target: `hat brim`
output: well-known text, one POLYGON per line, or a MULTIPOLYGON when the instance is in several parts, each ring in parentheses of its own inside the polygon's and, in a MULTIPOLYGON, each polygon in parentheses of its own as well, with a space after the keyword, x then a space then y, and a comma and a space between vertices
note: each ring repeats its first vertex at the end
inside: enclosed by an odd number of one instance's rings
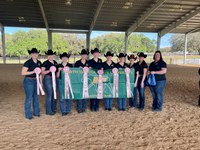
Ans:
POLYGON ((111 56, 112 58, 114 55, 115 54, 107 55, 104 54, 105 57, 111 56))

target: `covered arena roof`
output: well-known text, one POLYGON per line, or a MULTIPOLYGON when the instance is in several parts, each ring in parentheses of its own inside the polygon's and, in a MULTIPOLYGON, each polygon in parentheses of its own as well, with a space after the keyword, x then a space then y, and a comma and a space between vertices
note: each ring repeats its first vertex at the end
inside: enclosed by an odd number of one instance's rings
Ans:
POLYGON ((126 32, 128 35, 132 32, 158 32, 162 36, 168 33, 188 33, 200 30, 200 0, 0 0, 0 23, 5 26, 22 27, 42 28, 53 29, 62 29, 79 30, 89 32, 94 30, 103 31, 119 31, 126 32))

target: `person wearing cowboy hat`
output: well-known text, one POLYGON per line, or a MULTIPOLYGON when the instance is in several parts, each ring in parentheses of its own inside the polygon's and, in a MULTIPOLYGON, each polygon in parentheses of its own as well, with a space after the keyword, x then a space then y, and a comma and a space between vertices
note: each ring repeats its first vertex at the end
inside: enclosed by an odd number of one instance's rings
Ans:
MULTIPOLYGON (((117 56, 119 60, 119 62, 114 66, 119 69, 120 68, 124 68, 128 67, 128 64, 125 63, 125 59, 127 55, 128 54, 121 53, 118 55, 117 56)), ((126 111, 126 98, 118 98, 117 100, 118 110, 121 111, 126 111)))
MULTIPOLYGON (((24 63, 21 73, 24 76, 23 85, 25 93, 26 96, 24 105, 25 111, 25 116, 27 119, 31 119, 33 118, 31 108, 31 102, 33 99, 33 115, 38 117, 40 116, 39 99, 37 93, 37 83, 36 76, 35 71, 34 73, 35 68, 41 68, 42 63, 38 60, 38 56, 39 52, 36 48, 32 48, 31 50, 28 50, 29 55, 31 55, 31 58, 24 63)), ((41 75, 40 76, 40 80, 42 80, 41 75)))
POLYGON ((136 64, 138 68, 139 73, 138 78, 137 89, 139 93, 139 99, 140 99, 138 108, 140 109, 138 110, 143 110, 145 106, 145 81, 147 76, 147 72, 148 66, 144 59, 148 56, 142 52, 138 52, 140 53, 137 53, 138 58, 139 56, 139 60, 136 64))
MULTIPOLYGON (((100 52, 98 48, 93 49, 95 50, 91 50, 91 54, 93 55, 93 58, 89 60, 89 67, 90 67, 97 70, 102 69, 102 61, 99 57, 101 50, 100 52)), ((90 107, 91 111, 95 111, 95 112, 99 110, 99 101, 101 100, 97 99, 90 99, 90 107)))
POLYGON ((71 100, 69 99, 62 99, 62 86, 61 75, 61 71, 63 68, 68 66, 69 67, 73 67, 73 65, 69 63, 68 62, 69 59, 71 54, 65 52, 62 54, 60 54, 60 58, 62 61, 61 63, 57 65, 57 70, 58 70, 56 75, 58 79, 58 83, 60 98, 60 109, 62 116, 65 116, 71 113, 71 100))
POLYGON ((54 54, 55 56, 56 52, 54 52, 50 49, 44 54, 46 54, 48 59, 45 61, 44 62, 42 66, 42 73, 44 76, 43 82, 44 84, 44 88, 46 92, 46 114, 49 115, 54 115, 56 112, 57 101, 58 100, 54 99, 53 92, 52 75, 50 69, 51 66, 53 66, 57 67, 58 64, 57 63, 54 59, 54 54))
MULTIPOLYGON (((89 50, 83 49, 82 49, 81 53, 78 53, 81 55, 81 59, 77 61, 76 62, 74 66, 77 67, 83 68, 85 67, 89 67, 89 60, 88 62, 87 57, 89 54, 89 50)), ((87 99, 83 99, 81 100, 77 100, 77 109, 78 113, 81 113, 86 112, 87 106, 87 99)))
POLYGON ((139 73, 138 67, 135 62, 137 60, 137 56, 134 56, 134 54, 130 54, 132 55, 128 56, 128 60, 130 61, 130 64, 128 65, 131 70, 132 67, 135 71, 135 76, 134 91, 134 98, 129 98, 129 106, 132 107, 137 108, 137 85, 138 81, 139 73))
MULTIPOLYGON (((112 57, 115 55, 109 51, 105 54, 104 55, 106 58, 106 60, 107 61, 103 62, 102 66, 104 70, 111 69, 113 69, 115 67, 115 63, 112 61, 112 57)), ((112 108, 113 98, 106 98, 104 99, 105 105, 105 110, 110 111, 112 111, 112 108)))

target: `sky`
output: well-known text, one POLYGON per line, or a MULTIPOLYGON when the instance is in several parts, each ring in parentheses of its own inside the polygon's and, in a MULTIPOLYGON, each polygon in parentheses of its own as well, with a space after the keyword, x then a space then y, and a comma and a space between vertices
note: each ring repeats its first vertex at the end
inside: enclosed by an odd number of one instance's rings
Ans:
MULTIPOLYGON (((164 35, 161 39, 161 48, 168 47, 170 47, 171 46, 170 41, 169 41, 171 37, 174 34, 168 34, 164 35)), ((10 27, 5 27, 5 33, 12 34, 18 31, 19 30, 26 31, 26 32, 32 29, 33 28, 26 28, 10 27)), ((93 38, 106 34, 113 33, 111 32, 97 31, 93 31, 91 35, 91 38, 93 38)), ((151 39, 153 39, 157 40, 157 34, 155 33, 142 33, 146 36, 151 39)), ((138 33, 136 34, 141 34, 139 33, 138 33)))

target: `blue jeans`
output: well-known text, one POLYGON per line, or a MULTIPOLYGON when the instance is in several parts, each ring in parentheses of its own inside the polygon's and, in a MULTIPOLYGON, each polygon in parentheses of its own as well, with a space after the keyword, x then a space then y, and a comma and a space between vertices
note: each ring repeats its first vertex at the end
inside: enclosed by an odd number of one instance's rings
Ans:
POLYGON ((99 109, 99 101, 101 100, 97 99, 90 99, 90 107, 91 111, 98 111, 99 109))
POLYGON ((112 108, 113 98, 106 98, 104 99, 105 105, 105 109, 107 109, 112 108))
POLYGON ((87 107, 87 99, 83 99, 81 100, 77 100, 77 111, 86 111, 87 107))
POLYGON ((46 90, 46 114, 48 114, 55 113, 56 111, 57 100, 55 98, 54 100, 54 95, 52 82, 52 78, 49 76, 45 76, 43 81, 45 92, 46 90))
POLYGON ((163 81, 156 81, 156 86, 150 86, 150 90, 152 94, 153 99, 153 103, 152 105, 153 109, 158 111, 162 111, 163 101, 163 92, 166 84, 166 80, 161 80, 163 81))
POLYGON ((140 109, 144 109, 145 105, 145 82, 144 80, 144 85, 143 89, 141 86, 142 78, 144 77, 140 76, 138 79, 137 89, 139 93, 139 107, 140 109))
POLYGON ((131 107, 135 107, 136 109, 137 105, 137 87, 134 87, 134 93, 133 91, 134 95, 133 98, 129 98, 129 106, 131 107))
POLYGON ((24 109, 25 107, 25 117, 28 119, 32 118, 31 106, 31 102, 33 99, 33 107, 34 115, 35 115, 39 116, 40 114, 39 101, 37 93, 37 83, 36 79, 33 79, 25 77, 23 83, 23 85, 25 92, 26 97, 25 102, 24 109))
POLYGON ((62 96, 62 84, 61 79, 58 79, 59 94, 60 100, 60 109, 61 113, 67 113, 71 112, 71 108, 72 102, 70 99, 63 99, 62 96))
POLYGON ((117 101, 118 108, 119 110, 124 109, 126 109, 126 98, 118 98, 117 101))

